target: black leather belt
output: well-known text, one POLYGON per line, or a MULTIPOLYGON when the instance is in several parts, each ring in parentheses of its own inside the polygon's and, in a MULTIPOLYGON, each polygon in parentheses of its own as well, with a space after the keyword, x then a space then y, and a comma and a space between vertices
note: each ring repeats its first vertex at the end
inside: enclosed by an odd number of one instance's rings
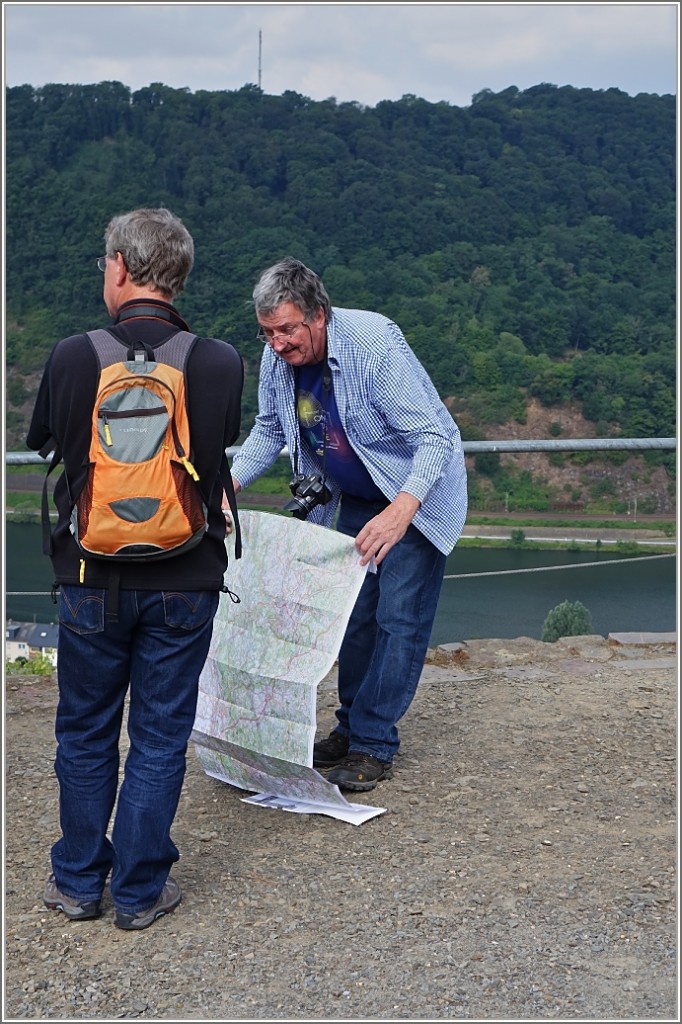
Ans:
POLYGON ((392 503, 388 498, 384 497, 376 499, 367 499, 342 490, 341 498, 341 502, 347 502, 356 504, 380 511, 386 508, 392 503))

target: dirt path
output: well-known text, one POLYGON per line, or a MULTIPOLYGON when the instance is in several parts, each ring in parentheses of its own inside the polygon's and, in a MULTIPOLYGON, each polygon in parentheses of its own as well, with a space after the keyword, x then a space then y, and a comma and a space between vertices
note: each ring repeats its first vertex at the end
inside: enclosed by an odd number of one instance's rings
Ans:
MULTIPOLYGON (((173 836, 183 854, 175 872, 186 896, 177 911, 140 934, 115 931, 109 901, 101 921, 74 923, 42 907, 41 894, 57 829, 56 785, 53 774, 55 685, 49 680, 8 676, 6 683, 5 1020, 85 1019, 204 1020, 512 1019, 677 1020, 676 947, 676 761, 677 664, 674 637, 656 635, 568 638, 549 645, 530 639, 476 641, 430 652, 415 702, 402 723, 402 746, 393 780, 353 800, 387 808, 386 813, 357 827, 319 815, 304 816, 246 805, 241 792, 207 777, 190 750, 188 776, 173 836)), ((333 725, 334 672, 317 691, 320 731, 333 725)))

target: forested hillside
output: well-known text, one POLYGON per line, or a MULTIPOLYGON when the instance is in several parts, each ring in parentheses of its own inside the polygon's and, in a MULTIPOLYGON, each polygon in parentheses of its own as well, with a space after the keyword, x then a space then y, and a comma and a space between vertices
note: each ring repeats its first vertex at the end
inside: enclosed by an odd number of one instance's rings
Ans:
POLYGON ((196 331, 229 339, 242 353, 249 369, 244 424, 247 430, 254 415, 256 371, 261 349, 249 297, 259 270, 287 253, 301 258, 322 275, 335 305, 376 308, 398 322, 444 397, 457 399, 465 436, 500 436, 494 425, 513 419, 522 422, 530 399, 549 407, 572 402, 596 427, 598 435, 669 436, 675 435, 676 98, 541 85, 526 90, 482 91, 466 109, 409 96, 368 107, 331 100, 316 102, 292 92, 273 97, 250 85, 237 91, 195 92, 156 85, 133 92, 118 81, 89 86, 15 87, 6 91, 6 345, 8 369, 7 440, 10 448, 22 448, 27 401, 50 347, 60 336, 107 322, 95 260, 103 251, 103 229, 111 216, 139 205, 166 205, 181 217, 196 239, 196 265, 178 305, 196 331))

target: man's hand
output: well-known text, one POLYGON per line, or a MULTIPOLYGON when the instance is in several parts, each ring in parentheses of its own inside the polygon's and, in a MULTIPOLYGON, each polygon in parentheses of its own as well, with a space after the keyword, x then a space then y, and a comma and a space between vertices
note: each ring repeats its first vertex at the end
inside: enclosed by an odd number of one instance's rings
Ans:
POLYGON ((420 506, 419 500, 407 492, 399 492, 394 501, 384 510, 368 522, 355 538, 355 544, 362 557, 359 564, 366 565, 373 559, 378 566, 394 545, 402 539, 420 506))

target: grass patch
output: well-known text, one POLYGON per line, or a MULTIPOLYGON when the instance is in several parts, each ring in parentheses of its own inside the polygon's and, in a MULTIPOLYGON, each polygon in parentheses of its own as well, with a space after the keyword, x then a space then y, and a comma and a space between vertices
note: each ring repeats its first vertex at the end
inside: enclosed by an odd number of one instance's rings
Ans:
POLYGON ((521 513, 513 517, 499 516, 493 517, 472 515, 467 517, 467 525, 476 526, 491 526, 524 527, 528 526, 572 529, 594 529, 657 530, 668 533, 672 524, 670 520, 635 520, 631 518, 597 519, 558 518, 543 518, 534 515, 532 519, 524 518, 521 513))
POLYGON ((665 549, 659 544, 652 544, 644 542, 626 542, 620 541, 607 543, 594 541, 577 541, 565 542, 549 540, 544 541, 526 540, 521 547, 512 544, 510 540, 478 537, 460 537, 457 543, 457 549, 466 548, 476 549, 481 548, 513 549, 526 551, 537 550, 556 550, 576 552, 614 553, 628 557, 646 554, 673 554, 669 549, 665 549))

